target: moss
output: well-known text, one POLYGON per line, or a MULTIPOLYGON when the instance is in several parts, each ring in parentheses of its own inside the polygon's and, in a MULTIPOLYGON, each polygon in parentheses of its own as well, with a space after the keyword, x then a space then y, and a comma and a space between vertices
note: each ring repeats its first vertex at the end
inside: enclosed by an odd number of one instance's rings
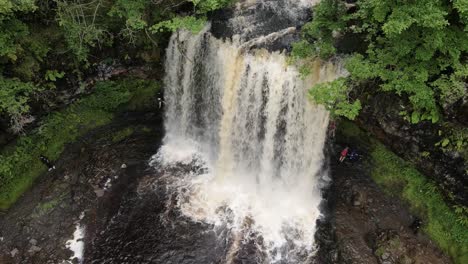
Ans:
POLYGON ((160 89, 160 85, 156 82, 149 80, 130 80, 132 79, 124 81, 131 92, 132 96, 129 101, 128 105, 128 109, 134 111, 142 111, 147 110, 152 108, 156 108, 157 101, 156 96, 160 89))
POLYGON ((59 205, 62 200, 64 196, 65 195, 62 195, 58 197, 49 201, 41 203, 40 204, 36 206, 35 211, 33 215, 34 217, 38 217, 48 213, 54 209, 55 207, 59 205))
POLYGON ((56 200, 51 200, 51 201, 40 204, 38 209, 39 209, 40 212, 47 212, 54 208, 58 205, 60 201, 59 199, 54 199, 56 200))
POLYGON ((151 133, 152 131, 153 130, 149 127, 145 126, 144 125, 141 129, 142 132, 147 133, 151 133))
POLYGON ((116 132, 112 135, 112 142, 116 143, 121 141, 127 138, 133 134, 134 133, 134 129, 132 127, 129 127, 125 128, 116 132))
POLYGON ((365 131, 360 129, 355 123, 348 121, 341 121, 337 129, 337 142, 344 144, 351 144, 367 150, 370 154, 371 158, 369 165, 371 172, 371 177, 382 189, 386 194, 398 197, 407 203, 410 207, 411 211, 421 217, 425 224, 424 231, 429 235, 431 239, 437 243, 444 252, 450 256, 455 263, 468 263, 468 223, 467 210, 463 207, 458 206, 452 207, 447 204, 436 183, 429 180, 413 166, 399 157, 387 148, 370 134, 365 131))
POLYGON ((382 247, 377 248, 377 249, 374 254, 379 257, 380 257, 385 253, 386 249, 386 248, 382 246, 382 247))
POLYGON ((397 195, 409 204, 413 212, 421 216, 424 220, 425 225, 424 230, 448 255, 450 255, 455 263, 468 263, 468 250, 466 246, 468 243, 468 227, 459 220, 467 216, 457 214, 453 209, 446 204, 435 183, 429 181, 416 169, 379 143, 375 143, 371 154, 373 163, 372 166, 372 177, 378 185, 393 194, 397 195))
POLYGON ((359 147, 364 150, 369 150, 375 142, 376 140, 372 138, 370 134, 365 131, 361 129, 354 123, 348 120, 343 120, 338 123, 336 134, 336 139, 337 143, 343 144, 345 145, 350 143, 359 147))
POLYGON ((46 167, 39 160, 39 155, 44 155, 55 161, 64 150, 67 143, 73 142, 93 129, 110 123, 116 112, 134 110, 137 105, 145 105, 143 98, 139 93, 143 93, 148 96, 150 87, 155 94, 159 86, 150 81, 135 79, 126 79, 119 81, 108 81, 97 83, 94 93, 77 101, 65 109, 51 114, 43 120, 39 128, 29 135, 20 137, 15 144, 7 147, 0 154, 0 210, 8 209, 25 191, 31 187, 35 179, 46 171, 46 167))

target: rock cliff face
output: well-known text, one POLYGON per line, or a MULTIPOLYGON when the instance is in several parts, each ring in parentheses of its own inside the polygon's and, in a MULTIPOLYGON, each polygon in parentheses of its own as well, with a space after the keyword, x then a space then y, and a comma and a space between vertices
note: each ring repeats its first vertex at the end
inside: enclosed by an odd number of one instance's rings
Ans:
POLYGON ((442 126, 428 122, 422 122, 413 126, 398 113, 405 110, 404 104, 399 97, 386 94, 378 94, 369 100, 356 121, 363 128, 373 134, 386 145, 399 155, 415 164, 418 168, 430 178, 439 184, 447 197, 458 203, 466 206, 468 203, 468 165, 461 152, 451 151, 443 151, 436 144, 442 140, 443 136, 439 135, 439 131, 443 130, 442 126))
POLYGON ((234 8, 230 9, 219 10, 213 13, 211 17, 211 32, 213 36, 219 39, 229 39, 242 42, 245 50, 265 48, 271 51, 280 51, 289 50, 292 43, 299 40, 299 28, 311 19, 311 11, 310 6, 313 1, 298 1, 294 0, 276 1, 267 0, 263 1, 251 1, 245 0, 238 2, 234 8))
POLYGON ((413 263, 438 263, 442 264, 451 263, 450 259, 423 233, 412 228, 412 224, 416 219, 401 201, 385 194, 383 190, 373 181, 370 175, 369 160, 365 154, 362 161, 337 163, 338 154, 344 146, 339 139, 329 150, 336 155, 331 154, 330 173, 333 181, 326 195, 327 199, 325 212, 328 221, 321 223, 316 235, 319 244, 318 263, 364 263, 368 264, 413 263))

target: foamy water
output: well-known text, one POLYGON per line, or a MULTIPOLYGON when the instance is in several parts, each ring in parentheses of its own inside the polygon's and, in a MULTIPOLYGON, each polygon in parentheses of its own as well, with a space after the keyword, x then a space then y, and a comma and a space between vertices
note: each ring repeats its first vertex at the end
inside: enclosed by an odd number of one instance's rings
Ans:
MULTIPOLYGON (((328 111, 309 100, 308 91, 314 84, 334 80, 344 74, 341 65, 317 61, 311 66, 312 74, 305 79, 300 77, 297 69, 287 63, 287 58, 282 54, 259 50, 250 51, 245 47, 251 43, 265 41, 294 29, 289 28, 245 42, 240 36, 235 36, 232 41, 214 39, 207 28, 197 35, 182 31, 173 34, 167 49, 165 86, 166 116, 165 124, 167 133, 163 146, 151 162, 173 179, 173 189, 179 193, 178 206, 181 212, 193 220, 211 224, 216 229, 223 228, 230 233, 232 244, 225 262, 229 262, 242 242, 254 233, 261 237, 257 247, 266 253, 269 264, 286 260, 290 263, 301 262, 299 256, 313 256, 315 248, 314 237, 317 219, 322 215, 319 209, 321 201, 321 180, 328 179, 324 166, 324 147, 329 117, 328 111)), ((289 5, 299 10, 301 4, 309 6, 315 1, 302 1, 289 5)))
MULTIPOLYGON (((84 247, 84 241, 83 241, 85 234, 85 227, 78 222, 76 226, 75 230, 73 234, 73 239, 67 241, 66 243, 66 247, 72 251, 73 255, 71 256, 69 261, 63 261, 66 263, 74 263, 72 262, 75 257, 78 261, 78 263, 83 263, 84 247)), ((84 213, 83 212, 80 216, 80 220, 84 217, 84 213)))

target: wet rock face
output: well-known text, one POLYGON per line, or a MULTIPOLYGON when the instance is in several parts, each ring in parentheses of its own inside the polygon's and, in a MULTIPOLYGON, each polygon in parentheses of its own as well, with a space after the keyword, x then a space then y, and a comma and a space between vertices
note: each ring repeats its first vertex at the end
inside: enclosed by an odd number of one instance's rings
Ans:
MULTIPOLYGON (((331 163, 332 185, 327 194, 327 208, 325 212, 327 221, 319 225, 316 236, 319 244, 318 263, 364 263, 369 264, 414 263, 421 263, 442 264, 451 263, 448 257, 443 254, 422 232, 415 232, 412 228, 412 223, 416 220, 399 200, 386 194, 371 180, 366 162, 331 163)), ((343 146, 334 148, 333 153, 339 153, 343 146)), ((338 159, 338 157, 332 157, 332 161, 338 159)))
POLYGON ((235 34, 241 42, 246 42, 270 35, 271 38, 262 39, 261 43, 257 43, 253 48, 265 48, 271 51, 282 50, 289 50, 291 43, 299 39, 297 29, 311 19, 311 9, 312 1, 280 0, 282 1, 274 0, 252 1, 246 0, 238 3, 234 9, 219 10, 213 13, 211 17, 212 24, 211 29, 211 33, 217 38, 224 39, 228 38, 231 39, 235 34))
POLYGON ((441 129, 438 125, 425 121, 416 125, 412 125, 405 121, 399 113, 404 110, 403 106, 404 104, 398 97, 386 94, 382 94, 374 97, 368 103, 368 107, 364 108, 359 118, 358 123, 367 130, 371 132, 393 150, 401 156, 415 163, 419 169, 442 186, 447 195, 453 195, 456 202, 466 205, 468 204, 468 164, 459 154, 451 152, 444 152, 434 145, 442 139, 437 133, 441 129), (424 157, 423 152, 430 153, 424 157))
POLYGON ((100 219, 107 219, 106 213, 113 214, 119 207, 120 197, 127 193, 126 187, 132 185, 132 180, 143 175, 147 164, 147 160, 157 149, 163 134, 162 121, 159 116, 152 114, 143 115, 139 113, 134 115, 126 115, 120 119, 115 120, 113 124, 97 129, 70 146, 55 164, 57 169, 40 177, 31 190, 26 193, 9 211, 0 214, 0 264, 7 264, 28 263, 35 264, 55 264, 69 259, 73 254, 66 246, 66 242, 73 238, 73 233, 78 222, 86 227, 86 232, 93 233, 93 223, 100 219), (134 134, 118 142, 113 141, 113 133, 130 126, 134 129, 134 134), (106 190, 96 184, 104 180, 112 182, 112 186, 108 185, 106 190), (95 192, 97 188, 104 194, 99 198, 95 192), (107 208, 106 210, 96 211, 99 206, 107 208), (120 167, 124 162, 128 166, 125 168, 120 167), (85 211, 83 220, 79 215, 85 211))
MULTIPOLYGON (((224 245, 218 243, 217 235, 211 227, 201 223, 195 223, 184 217, 173 206, 173 198, 167 191, 166 186, 161 185, 143 195, 129 194, 121 204, 118 213, 105 224, 96 228, 96 235, 87 251, 87 263, 94 263, 188 263, 220 263, 221 259, 224 254, 224 245)), ((145 180, 151 182, 150 178, 145 180)))

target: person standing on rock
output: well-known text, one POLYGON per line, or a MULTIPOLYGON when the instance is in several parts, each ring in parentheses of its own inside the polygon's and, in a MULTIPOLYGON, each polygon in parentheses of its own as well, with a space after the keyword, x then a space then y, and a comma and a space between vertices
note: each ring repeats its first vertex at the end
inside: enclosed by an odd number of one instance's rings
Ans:
POLYGON ((344 161, 347 156, 349 149, 349 147, 347 147, 341 151, 341 153, 339 161, 341 163, 344 161))
POLYGON ((158 106, 160 110, 165 103, 165 101, 160 97, 157 98, 158 102, 158 106))
POLYGON ((55 168, 55 166, 51 163, 49 159, 43 155, 40 155, 40 159, 42 163, 46 165, 48 167, 48 171, 54 170, 55 168))

